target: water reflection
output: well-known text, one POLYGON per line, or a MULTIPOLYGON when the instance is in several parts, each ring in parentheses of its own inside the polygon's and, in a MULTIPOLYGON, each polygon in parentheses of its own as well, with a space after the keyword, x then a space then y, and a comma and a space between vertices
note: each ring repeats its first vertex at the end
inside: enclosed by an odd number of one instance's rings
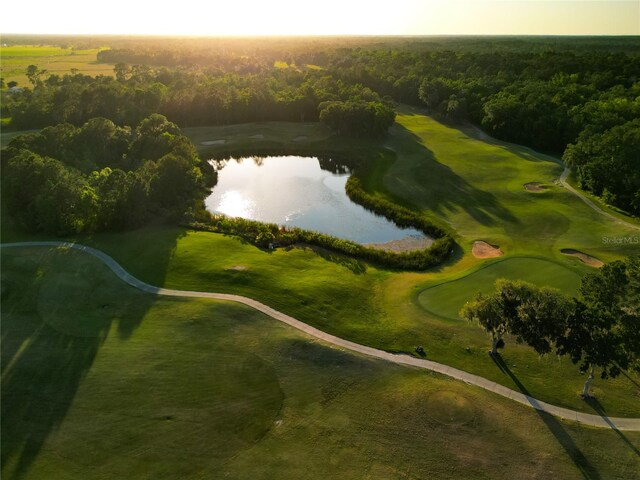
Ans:
POLYGON ((253 211, 255 204, 251 199, 244 197, 242 193, 236 190, 229 190, 231 191, 224 192, 221 197, 218 205, 216 211, 231 217, 254 218, 253 211))
POLYGON ((363 243, 383 243, 410 237, 425 237, 422 233, 414 229, 401 229, 385 218, 374 214, 351 201, 345 193, 345 185, 349 175, 347 167, 328 160, 321 162, 332 171, 322 169, 318 158, 311 157, 285 156, 281 157, 252 157, 219 161, 215 165, 219 169, 218 183, 205 203, 209 212, 304 228, 363 243))

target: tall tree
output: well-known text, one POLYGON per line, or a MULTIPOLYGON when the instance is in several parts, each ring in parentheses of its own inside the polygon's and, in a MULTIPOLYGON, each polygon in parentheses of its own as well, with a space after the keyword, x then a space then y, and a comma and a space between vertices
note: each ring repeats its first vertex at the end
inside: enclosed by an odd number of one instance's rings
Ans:
POLYGON ((526 343, 534 349, 540 355, 551 353, 555 348, 559 338, 564 334, 568 320, 573 314, 575 310, 575 304, 572 298, 565 295, 555 289, 547 287, 539 287, 529 284, 523 287, 529 290, 527 295, 522 296, 522 300, 517 308, 517 313, 510 326, 510 333, 516 336, 517 341, 526 343))
POLYGON ((613 262, 604 266, 597 272, 585 276, 581 282, 580 295, 574 315, 570 317, 565 333, 559 340, 559 353, 569 355, 572 361, 577 364, 582 372, 589 372, 583 391, 583 397, 588 398, 596 370, 600 368, 600 377, 604 379, 618 376, 622 370, 632 369, 640 372, 640 256, 634 256, 622 261, 613 262))
POLYGON ((504 342, 503 338, 505 334, 509 332, 512 321, 517 311, 517 306, 516 297, 512 283, 505 280, 499 280, 496 284, 496 290, 492 293, 488 295, 478 293, 474 299, 463 307, 460 313, 462 317, 469 321, 476 322, 491 336, 492 345, 490 355, 496 355, 499 344, 504 342))
POLYGON ((460 312, 461 316, 471 322, 477 322, 491 337, 491 342, 492 346, 490 352, 492 356, 496 355, 499 343, 503 336, 507 332, 508 327, 502 315, 502 311, 498 297, 495 294, 491 295, 484 295, 480 293, 471 301, 467 303, 460 312))
POLYGON ((42 76, 47 73, 47 70, 43 70, 39 69, 36 65, 29 65, 26 70, 26 75, 31 84, 35 87, 39 85, 41 81, 42 76))

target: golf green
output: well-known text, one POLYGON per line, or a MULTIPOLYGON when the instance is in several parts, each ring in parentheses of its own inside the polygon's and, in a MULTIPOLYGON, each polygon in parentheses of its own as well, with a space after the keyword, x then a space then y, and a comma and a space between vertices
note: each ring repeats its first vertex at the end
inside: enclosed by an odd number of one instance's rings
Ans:
POLYGON ((537 258, 511 257, 488 265, 465 276, 434 285, 421 292, 418 297, 420 305, 429 312, 440 317, 456 320, 461 319, 458 314, 463 305, 473 297, 477 292, 488 293, 493 290, 495 281, 502 278, 513 280, 523 280, 541 286, 548 286, 556 288, 570 294, 576 294, 580 281, 581 276, 573 270, 552 261, 537 258))

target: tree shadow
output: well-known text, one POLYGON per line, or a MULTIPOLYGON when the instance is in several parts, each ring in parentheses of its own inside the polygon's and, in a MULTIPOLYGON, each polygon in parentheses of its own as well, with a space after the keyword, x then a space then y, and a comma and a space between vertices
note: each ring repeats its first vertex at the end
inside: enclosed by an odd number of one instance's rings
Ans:
POLYGON ((367 266, 365 262, 355 258, 345 255, 333 252, 327 249, 313 245, 303 244, 296 244, 285 248, 286 251, 296 248, 308 249, 311 250, 322 259, 346 268, 353 273, 358 275, 366 273, 367 269, 367 266))
MULTIPOLYGON (((2 331, 0 349, 2 367, 1 390, 1 423, 0 439, 2 446, 0 457, 3 478, 18 480, 26 474, 50 437, 62 424, 100 349, 111 331, 124 340, 130 339, 156 300, 155 296, 137 291, 120 280, 102 262, 81 251, 33 247, 27 249, 20 248, 2 249, 3 266, 2 299, 2 331), (81 293, 66 297, 63 293, 76 288, 81 293), (89 262, 78 261, 81 257, 89 262)), ((76 239, 79 243, 90 244, 105 251, 134 275, 138 276, 131 260, 140 253, 138 249, 152 250, 154 260, 153 275, 156 279, 165 275, 177 241, 181 234, 177 228, 170 232, 140 231, 102 237, 76 239), (141 246, 131 247, 130 242, 142 240, 147 235, 141 246), (155 242, 152 248, 148 245, 151 239, 155 242)))
POLYGON ((611 428, 632 451, 638 456, 640 456, 640 449, 637 448, 609 419, 604 408, 600 403, 595 397, 591 396, 591 397, 585 399, 584 401, 598 413, 603 419, 611 428))
POLYGON ((475 187, 453 171, 450 167, 438 161, 437 157, 423 142, 421 138, 401 125, 397 124, 393 127, 397 137, 403 141, 395 143, 394 151, 399 154, 420 157, 420 163, 412 167, 411 175, 390 177, 396 187, 396 191, 402 191, 404 197, 424 208, 446 218, 449 213, 463 211, 480 224, 490 226, 506 223, 517 224, 519 220, 490 192, 481 190, 475 187))
POLYGON ((637 387, 640 388, 640 383, 631 377, 623 370, 621 372, 623 376, 624 376, 633 384, 637 387))
MULTIPOLYGON (((57 332, 45 324, 28 339, 28 346, 21 353, 17 361, 2 379, 2 403, 1 407, 2 423, 1 439, 2 443, 1 461, 3 472, 10 459, 17 456, 12 474, 6 478, 19 479, 24 475, 37 457, 50 434, 59 426, 65 417, 76 393, 90 368, 107 333, 105 329, 94 332, 96 336, 92 338, 82 337, 71 337, 57 332)), ((3 323, 12 320, 4 318, 3 323)))
POLYGON ((544 162, 548 161, 562 165, 562 161, 560 160, 551 153, 544 153, 533 149, 524 145, 514 143, 493 137, 479 126, 467 121, 456 121, 435 116, 425 108, 414 106, 403 105, 399 109, 403 114, 411 116, 419 114, 429 116, 438 122, 450 128, 458 130, 473 139, 487 143, 517 155, 525 160, 533 162, 544 162), (546 158, 539 158, 542 156, 546 158))
POLYGON ((601 478, 600 474, 585 456, 561 424, 555 417, 536 408, 537 403, 531 396, 528 390, 513 373, 498 352, 497 356, 492 354, 491 358, 501 371, 510 377, 517 386, 519 390, 530 398, 529 400, 535 411, 569 456, 585 479, 590 480, 597 480, 601 478))

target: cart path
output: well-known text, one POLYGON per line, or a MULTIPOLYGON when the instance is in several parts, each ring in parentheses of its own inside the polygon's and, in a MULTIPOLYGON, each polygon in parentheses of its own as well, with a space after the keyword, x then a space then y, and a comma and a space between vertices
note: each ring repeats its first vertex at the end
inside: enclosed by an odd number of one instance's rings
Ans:
POLYGON ((588 206, 602 215, 619 224, 631 229, 640 230, 640 225, 633 224, 615 216, 604 210, 592 201, 570 185, 567 181, 567 179, 571 171, 570 168, 565 166, 564 170, 560 176, 559 180, 563 187, 578 197, 588 206))
POLYGON ((484 389, 519 403, 563 419, 575 421, 585 425, 629 431, 640 431, 640 418, 623 418, 607 417, 579 412, 549 404, 479 376, 439 363, 402 354, 394 354, 346 340, 322 331, 250 298, 231 294, 176 290, 156 287, 143 282, 130 274, 110 256, 94 248, 74 243, 51 241, 0 244, 1 248, 52 247, 70 248, 90 254, 102 261, 122 280, 133 287, 151 294, 166 296, 204 298, 228 301, 244 304, 326 343, 354 352, 400 365, 409 366, 436 372, 484 389))

